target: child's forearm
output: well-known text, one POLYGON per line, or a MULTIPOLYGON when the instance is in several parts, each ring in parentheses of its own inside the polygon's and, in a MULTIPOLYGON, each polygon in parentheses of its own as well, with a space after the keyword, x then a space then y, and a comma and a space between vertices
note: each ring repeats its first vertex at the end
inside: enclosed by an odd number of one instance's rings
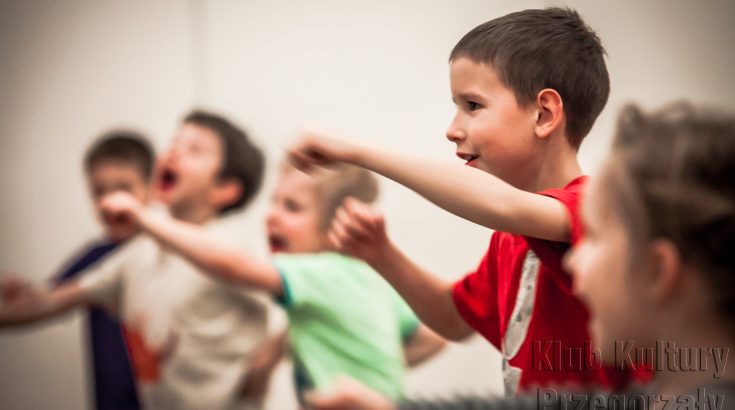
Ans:
POLYGON ((150 234, 158 240, 171 247, 177 252, 204 271, 205 274, 221 279, 259 288, 270 292, 276 295, 282 295, 283 291, 281 280, 276 268, 269 262, 219 241, 206 232, 203 228, 162 215, 155 215, 144 209, 138 214, 138 219, 142 227, 150 234))
POLYGON ((369 261, 370 265, 390 283, 409 305, 421 320, 437 333, 447 339, 456 341, 464 339, 473 333, 472 329, 467 325, 455 307, 452 295, 452 284, 437 277, 419 267, 404 255, 395 246, 390 245, 379 260, 369 261))
POLYGON ((439 353, 446 345, 446 341, 435 333, 425 325, 420 324, 416 332, 404 345, 404 351, 407 364, 411 367, 417 366, 439 353))
POLYGON ((32 296, 26 297, 8 304, 0 305, 0 327, 9 327, 20 326, 40 321, 60 314, 67 311, 82 302, 82 294, 81 290, 76 282, 72 282, 52 289, 48 289, 40 290, 32 296))
POLYGON ((520 190, 492 175, 471 167, 405 155, 381 149, 354 145, 346 159, 350 162, 373 171, 397 182, 413 190, 447 211, 468 220, 492 229, 522 235, 557 241, 568 241, 568 223, 565 210, 556 200, 520 190))

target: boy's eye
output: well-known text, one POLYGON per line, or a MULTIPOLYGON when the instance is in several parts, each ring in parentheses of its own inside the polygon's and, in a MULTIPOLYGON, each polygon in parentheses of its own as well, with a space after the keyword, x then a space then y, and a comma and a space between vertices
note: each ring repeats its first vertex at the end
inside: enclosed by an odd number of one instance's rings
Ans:
POLYGON ((297 203, 296 202, 291 200, 287 200, 284 204, 285 208, 289 211, 293 212, 297 212, 301 210, 301 206, 297 203))
POLYGON ((480 108, 480 105, 477 103, 470 101, 469 102, 468 100, 467 105, 469 111, 474 111, 480 108))

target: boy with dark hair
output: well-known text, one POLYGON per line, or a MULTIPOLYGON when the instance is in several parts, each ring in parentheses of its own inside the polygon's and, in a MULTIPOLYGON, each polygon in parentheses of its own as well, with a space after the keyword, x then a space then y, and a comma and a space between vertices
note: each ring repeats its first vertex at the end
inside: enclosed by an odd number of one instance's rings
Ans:
MULTIPOLYGON (((132 224, 103 218, 100 207, 101 198, 110 193, 123 190, 147 204, 150 192, 149 187, 154 159, 153 151, 146 137, 138 132, 127 130, 113 130, 104 134, 90 147, 85 156, 84 167, 90 194, 98 217, 105 230, 105 238, 88 245, 54 280, 56 286, 68 282, 91 265, 100 260, 137 233, 139 229, 132 224)), ((139 408, 131 365, 119 321, 100 308, 92 307, 89 309, 88 330, 93 366, 95 408, 100 410, 111 409, 135 409, 139 408)), ((4 290, 8 290, 9 282, 5 282, 4 290)))
POLYGON ((231 178, 239 180, 243 188, 241 196, 235 201, 222 209, 221 214, 232 210, 236 210, 245 206, 256 196, 261 186, 265 159, 261 151, 252 145, 243 131, 226 119, 200 110, 194 110, 183 119, 184 123, 214 130, 221 140, 223 147, 223 162, 220 170, 219 177, 225 179, 231 178))
POLYGON ((291 152, 293 161, 306 169, 314 165, 345 162, 365 167, 407 186, 448 211, 495 230, 488 251, 475 272, 452 284, 418 267, 395 247, 386 235, 382 216, 354 201, 347 201, 343 211, 332 225, 332 238, 337 248, 364 259, 397 289, 423 321, 444 337, 460 341, 476 330, 501 351, 506 394, 538 386, 565 384, 615 386, 626 381, 628 374, 602 369, 589 344, 587 309, 572 293, 572 279, 561 265, 561 257, 582 235, 577 209, 581 190, 585 180, 576 157, 579 145, 605 104, 609 93, 609 81, 600 40, 573 9, 554 8, 516 12, 485 23, 470 31, 453 49, 450 60, 451 91, 457 110, 446 137, 457 145, 457 155, 467 166, 449 165, 314 135, 308 136, 291 152))
MULTIPOLYGON (((48 291, 29 292, 0 306, 0 326, 19 325, 55 315, 82 304, 103 306, 120 316, 136 373, 139 396, 144 407, 160 409, 198 409, 261 408, 262 397, 240 398, 251 379, 250 356, 266 335, 266 307, 264 294, 235 288, 203 276, 196 268, 149 236, 142 234, 128 242, 106 260, 92 267, 79 277, 48 291)), ((168 207, 172 217, 198 225, 227 242, 233 242, 227 221, 218 215, 241 208, 256 193, 262 178, 264 160, 260 150, 248 140, 246 135, 223 118, 198 111, 195 120, 187 117, 175 135, 172 146, 159 160, 155 188, 157 195, 168 207), (233 150, 239 155, 229 155, 233 150)), ((111 220, 129 222, 123 219, 108 216, 111 220)))

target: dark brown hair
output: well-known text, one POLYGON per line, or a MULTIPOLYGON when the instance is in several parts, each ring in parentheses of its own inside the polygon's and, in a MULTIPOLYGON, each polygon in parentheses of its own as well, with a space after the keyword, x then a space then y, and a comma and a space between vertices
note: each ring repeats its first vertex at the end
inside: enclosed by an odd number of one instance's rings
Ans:
POLYGON ((115 129, 107 132, 99 137, 86 152, 84 162, 84 168, 87 173, 91 172, 94 167, 104 162, 116 162, 130 165, 136 168, 144 181, 149 181, 152 173, 154 158, 153 150, 147 138, 142 134, 136 131, 121 129, 115 129))
POLYGON ((242 194, 237 200, 220 210, 220 214, 233 210, 240 209, 250 202, 257 194, 262 184, 265 164, 265 158, 260 148, 253 143, 245 132, 224 117, 200 110, 194 110, 184 118, 183 123, 196 125, 210 130, 218 136, 222 151, 222 162, 218 177, 222 180, 230 179, 240 183, 242 190, 242 194))
POLYGON ((630 246, 632 251, 643 248, 647 242, 656 238, 668 239, 676 245, 684 263, 701 273, 712 290, 719 310, 732 318, 735 314, 735 194, 735 115, 704 108, 696 108, 687 103, 676 103, 649 114, 643 113, 638 107, 631 105, 624 108, 619 118, 617 133, 612 152, 604 171, 605 187, 611 194, 613 207, 632 233, 630 246))
POLYGON ((610 87, 608 73, 604 59, 605 51, 596 33, 584 22, 576 11, 564 8, 548 8, 527 10, 509 14, 482 24, 469 32, 460 40, 451 52, 450 61, 462 57, 466 57, 478 63, 491 65, 505 85, 513 91, 520 106, 532 104, 541 90, 548 88, 556 90, 562 98, 566 120, 566 134, 571 145, 577 149, 607 102, 610 87))

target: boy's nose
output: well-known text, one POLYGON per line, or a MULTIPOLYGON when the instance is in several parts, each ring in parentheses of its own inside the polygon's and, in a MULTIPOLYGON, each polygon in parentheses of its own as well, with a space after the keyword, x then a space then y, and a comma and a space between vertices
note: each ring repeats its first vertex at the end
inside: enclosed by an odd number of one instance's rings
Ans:
POLYGON ((464 141, 466 139, 466 135, 463 131, 456 127, 452 126, 450 126, 447 130, 446 132, 446 136, 449 141, 456 143, 464 141))
POLYGON ((272 226, 276 223, 277 219, 277 214, 276 210, 272 209, 268 210, 270 211, 267 211, 265 220, 266 222, 266 226, 272 226))
POLYGON ((459 113, 457 113, 450 124, 446 132, 446 138, 452 142, 457 143, 466 140, 466 134, 463 130, 459 125, 458 117, 459 113))
POLYGON ((173 157, 177 157, 181 155, 184 150, 184 147, 180 144, 174 144, 170 149, 168 153, 168 156, 173 157))

